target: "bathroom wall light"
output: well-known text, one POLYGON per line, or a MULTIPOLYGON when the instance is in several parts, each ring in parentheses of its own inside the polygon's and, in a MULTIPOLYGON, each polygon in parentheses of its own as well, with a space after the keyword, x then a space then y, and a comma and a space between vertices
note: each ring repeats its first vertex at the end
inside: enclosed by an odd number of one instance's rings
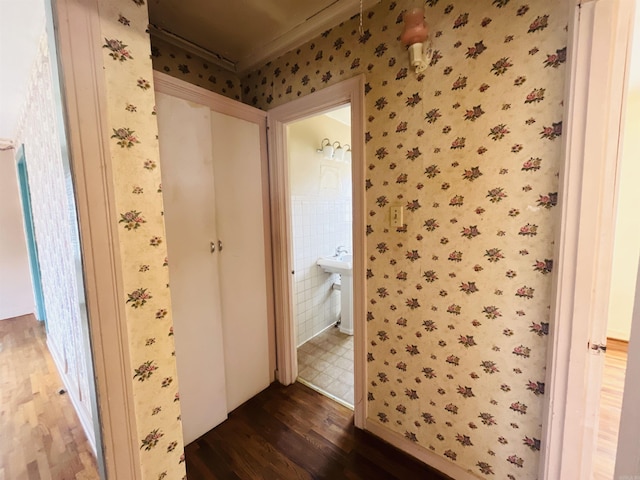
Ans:
POLYGON ((324 138, 321 142, 320 150, 319 148, 316 152, 323 153, 324 159, 333 159, 334 149, 329 139, 328 138, 324 138))
POLYGON ((403 16, 404 24, 404 28, 400 38, 402 43, 408 47, 410 63, 416 73, 421 73, 426 69, 430 61, 432 53, 431 42, 429 36, 428 27, 425 20, 425 15, 424 8, 414 8, 405 12, 403 16))
POLYGON ((351 162, 351 149, 350 145, 346 144, 343 146, 337 141, 332 143, 328 138, 324 138, 321 142, 320 148, 316 150, 318 153, 322 153, 324 159, 329 160, 333 160, 339 162, 351 162))
POLYGON ((334 154, 333 159, 341 163, 344 159, 345 149, 343 149, 339 142, 338 143, 337 141, 333 143, 334 149, 334 154), (337 148, 336 146, 337 143, 337 148))

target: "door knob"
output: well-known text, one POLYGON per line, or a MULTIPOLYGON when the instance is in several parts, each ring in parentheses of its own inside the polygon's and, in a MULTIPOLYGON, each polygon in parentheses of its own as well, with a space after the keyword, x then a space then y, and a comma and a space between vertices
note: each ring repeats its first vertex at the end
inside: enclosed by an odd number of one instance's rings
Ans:
POLYGON ((220 240, 218 240, 218 250, 221 251, 222 251, 223 247, 222 241, 220 240))
POLYGON ((215 242, 210 242, 210 252, 213 253, 215 252, 216 248, 215 242))

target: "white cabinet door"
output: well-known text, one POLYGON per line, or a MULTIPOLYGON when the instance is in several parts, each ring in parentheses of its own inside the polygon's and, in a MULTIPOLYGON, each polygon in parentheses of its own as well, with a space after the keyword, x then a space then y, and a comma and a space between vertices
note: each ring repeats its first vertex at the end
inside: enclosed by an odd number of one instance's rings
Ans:
POLYGON ((211 112, 211 124, 218 233, 224 249, 220 252, 220 261, 224 348, 227 391, 227 403, 229 412, 269 386, 271 378, 269 355, 269 330, 267 290, 266 251, 267 240, 263 212, 265 195, 263 190, 260 137, 259 126, 255 123, 220 113, 211 112))
POLYGON ((211 134, 211 113, 209 107, 196 104, 171 96, 156 92, 165 218, 176 356, 184 438, 187 445, 226 419, 228 410, 226 393, 219 277, 219 259, 215 215, 215 192, 213 176, 211 134), (215 242, 216 252, 211 254, 209 242, 215 242))

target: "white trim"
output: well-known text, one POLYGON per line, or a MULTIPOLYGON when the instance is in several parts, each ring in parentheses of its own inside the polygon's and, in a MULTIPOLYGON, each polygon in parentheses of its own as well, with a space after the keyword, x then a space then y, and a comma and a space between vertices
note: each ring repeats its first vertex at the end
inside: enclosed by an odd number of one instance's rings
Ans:
POLYGON ((431 467, 455 480, 477 480, 484 477, 478 476, 472 472, 464 470, 463 468, 439 455, 432 452, 423 446, 409 440, 405 438, 401 435, 383 426, 374 420, 367 419, 366 424, 366 430, 397 448, 416 458, 431 467))
POLYGON ((313 116, 349 103, 351 108, 353 233, 353 298, 354 332, 354 422, 356 427, 364 428, 367 412, 366 387, 366 232, 365 202, 364 113, 364 76, 360 75, 318 91, 275 108, 269 111, 270 182, 272 195, 271 199, 273 234, 274 281, 276 304, 276 324, 278 368, 278 381, 287 386, 295 381, 298 373, 295 335, 293 321, 291 273, 293 269, 293 262, 291 258, 291 233, 287 160, 286 124, 313 116))
POLYGON ((76 196, 85 275, 85 286, 106 471, 108 478, 142 479, 133 396, 128 334, 123 300, 124 296, 115 209, 115 196, 111 169, 106 107, 107 97, 102 59, 100 19, 97 0, 57 0, 53 6, 58 44, 58 49, 70 141, 69 146, 76 196))
POLYGON ((97 456, 96 445, 96 438, 94 428, 93 419, 90 412, 87 410, 86 405, 81 402, 77 392, 77 384, 75 387, 65 372, 63 357, 60 354, 57 348, 48 336, 47 341, 47 346, 62 382, 74 408, 76 414, 77 414, 86 437, 90 445, 94 456, 97 456))
MULTIPOLYGON (((337 25, 354 15, 359 14, 360 6, 359 1, 343 0, 336 0, 333 4, 290 30, 281 36, 260 46, 260 48, 236 62, 235 72, 243 74, 272 60, 316 37, 324 31, 337 25)), ((377 4, 381 0, 363 0, 363 12, 377 4)))
POLYGON ((153 74, 155 91, 169 95, 209 107, 213 111, 257 124, 259 129, 260 139, 262 188, 263 194, 262 204, 263 208, 265 248, 265 268, 267 292, 267 307, 269 354, 269 369, 271 382, 275 380, 276 358, 276 345, 275 306, 273 280, 273 264, 271 239, 272 237, 271 226, 269 183, 267 137, 267 113, 258 109, 160 72, 154 70, 153 74))
POLYGON ((573 7, 569 25, 568 65, 569 69, 565 98, 564 166, 561 170, 559 196, 560 216, 556 232, 555 270, 553 285, 554 298, 552 302, 546 383, 548 395, 543 414, 542 448, 539 475, 540 479, 590 478, 597 434, 599 392, 602 378, 603 356, 590 353, 587 342, 602 343, 606 340, 606 321, 613 246, 612 238, 618 169, 617 162, 625 61, 626 53, 619 43, 629 32, 625 25, 631 0, 598 0, 573 7))
POLYGON ((162 93, 204 105, 217 112, 235 117, 264 126, 266 126, 266 121, 267 113, 261 110, 187 82, 158 71, 154 70, 153 74, 155 90, 162 93))

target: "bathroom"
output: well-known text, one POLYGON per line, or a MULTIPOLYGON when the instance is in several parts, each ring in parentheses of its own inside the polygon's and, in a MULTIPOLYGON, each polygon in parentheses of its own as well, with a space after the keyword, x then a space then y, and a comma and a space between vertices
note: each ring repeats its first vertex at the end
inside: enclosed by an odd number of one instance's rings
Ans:
POLYGON ((294 268, 293 301, 296 342, 298 355, 299 381, 348 406, 353 406, 353 333, 351 307, 351 276, 349 256, 352 252, 352 188, 350 139, 351 133, 349 105, 338 109, 293 123, 288 126, 288 160, 291 220, 292 254, 294 268), (319 260, 324 258, 339 265, 337 269, 318 265, 319 260))

